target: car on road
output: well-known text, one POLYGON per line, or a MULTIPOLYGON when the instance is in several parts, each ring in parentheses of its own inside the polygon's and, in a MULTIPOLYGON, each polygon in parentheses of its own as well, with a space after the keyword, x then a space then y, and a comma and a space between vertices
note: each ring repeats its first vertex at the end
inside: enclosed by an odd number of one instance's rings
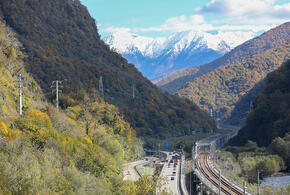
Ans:
POLYGON ((173 175, 177 174, 176 173, 176 171, 173 171, 173 175))
POLYGON ((174 177, 171 177, 171 180, 174 180, 174 177))

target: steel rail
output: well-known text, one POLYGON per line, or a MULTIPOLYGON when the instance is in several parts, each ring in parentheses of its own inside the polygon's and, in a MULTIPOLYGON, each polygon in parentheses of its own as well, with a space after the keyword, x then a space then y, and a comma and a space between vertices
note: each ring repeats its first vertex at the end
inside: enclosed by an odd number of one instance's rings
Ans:
MULTIPOLYGON (((213 170, 212 169, 208 162, 208 160, 209 154, 205 154, 203 153, 198 156, 196 163, 197 164, 196 166, 201 172, 215 187, 219 188, 219 175, 213 170)), ((224 180, 225 179, 221 177, 221 191, 225 194, 229 194, 229 195, 233 194, 238 195, 243 195, 243 192, 239 189, 229 183, 228 181, 224 180)))

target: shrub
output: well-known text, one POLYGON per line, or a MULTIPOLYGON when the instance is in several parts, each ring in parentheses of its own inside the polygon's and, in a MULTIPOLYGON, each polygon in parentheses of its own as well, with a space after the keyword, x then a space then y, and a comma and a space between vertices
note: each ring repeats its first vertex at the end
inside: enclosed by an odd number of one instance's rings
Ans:
POLYGON ((4 135, 4 136, 8 134, 8 130, 6 124, 4 122, 0 122, 0 135, 4 135))

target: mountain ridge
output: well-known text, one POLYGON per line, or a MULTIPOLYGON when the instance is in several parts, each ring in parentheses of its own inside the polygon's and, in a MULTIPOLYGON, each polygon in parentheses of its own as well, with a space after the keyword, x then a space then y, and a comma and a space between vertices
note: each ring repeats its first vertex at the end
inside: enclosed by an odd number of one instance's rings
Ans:
POLYGON ((137 132, 139 136, 147 135, 159 137, 174 136, 182 132, 191 133, 191 130, 204 131, 206 132, 216 128, 213 120, 204 112, 199 109, 195 104, 177 97, 164 93, 138 72, 134 65, 130 64, 119 54, 110 49, 100 38, 96 24, 89 14, 87 8, 82 5, 80 1, 62 0, 43 1, 33 0, 4 0, 0 2, 2 15, 7 24, 16 31, 17 36, 22 43, 28 56, 25 60, 26 66, 26 70, 31 73, 43 89, 50 90, 52 80, 65 80, 63 92, 60 98, 60 104, 63 109, 72 106, 77 102, 82 101, 87 94, 92 98, 103 96, 108 103, 113 104, 119 108, 124 117, 137 132), (134 85, 135 98, 133 98, 132 91, 134 85), (101 76, 104 79, 100 81, 101 76))
MULTIPOLYGON (((265 33, 259 37, 253 39, 239 46, 221 58, 212 63, 203 66, 211 66, 212 70, 203 72, 202 67, 198 70, 197 74, 192 76, 192 80, 185 83, 183 87, 177 91, 177 94, 182 97, 187 98, 196 103, 202 108, 209 112, 212 108, 219 120, 224 120, 228 118, 241 98, 251 91, 255 93, 248 97, 248 101, 253 101, 259 90, 252 90, 256 85, 265 78, 267 74, 279 68, 282 62, 290 58, 289 54, 290 52, 290 23, 285 23, 265 33), (225 62, 223 64, 217 62, 225 62), (213 68, 216 64, 217 68, 213 68)), ((237 109, 238 113, 234 113, 236 122, 244 113, 239 113, 242 109, 237 109)), ((249 104, 245 107, 249 108, 249 104)))
POLYGON ((189 82, 193 80, 197 77, 203 74, 211 71, 221 66, 229 65, 235 63, 240 62, 255 55, 262 53, 271 48, 274 48, 280 45, 285 45, 289 38, 289 32, 287 31, 287 27, 290 23, 287 22, 279 26, 269 30, 270 31, 265 32, 259 36, 247 41, 231 50, 231 51, 227 53, 223 56, 209 63, 202 65, 198 67, 191 67, 180 71, 175 73, 167 78, 158 82, 157 84, 160 88, 173 94, 178 90, 183 87, 184 87, 185 83, 189 82))
POLYGON ((247 40, 254 35, 250 32, 245 33, 237 32, 218 32, 217 34, 213 34, 204 32, 191 30, 191 31, 178 32, 168 37, 161 37, 153 38, 140 36, 127 32, 116 32, 104 39, 105 42, 126 58, 129 62, 134 64, 146 77, 154 81, 158 80, 157 78, 163 77, 176 71, 187 67, 200 65, 213 60, 221 56, 229 51, 237 45, 247 40))
POLYGON ((290 77, 290 61, 288 58, 279 69, 269 74, 267 78, 266 85, 261 94, 257 97, 253 103, 253 111, 249 115, 247 119, 246 124, 239 132, 237 136, 230 140, 230 145, 243 145, 249 140, 256 142, 260 146, 269 146, 274 139, 278 137, 282 138, 288 133, 290 132, 289 125, 289 115, 290 117, 289 108, 290 103, 289 101, 290 87, 289 89, 290 77))
POLYGON ((212 110, 220 115, 219 118, 225 119, 229 117, 231 112, 235 107, 239 99, 247 94, 254 86, 265 78, 267 74, 279 68, 285 58, 288 60, 290 51, 290 44, 267 50, 265 53, 253 56, 253 57, 236 64, 219 67, 215 70, 207 73, 196 78, 191 82, 188 82, 185 87, 178 91, 178 95, 185 98, 189 98, 192 102, 196 102, 201 107, 209 112, 211 108, 212 110))

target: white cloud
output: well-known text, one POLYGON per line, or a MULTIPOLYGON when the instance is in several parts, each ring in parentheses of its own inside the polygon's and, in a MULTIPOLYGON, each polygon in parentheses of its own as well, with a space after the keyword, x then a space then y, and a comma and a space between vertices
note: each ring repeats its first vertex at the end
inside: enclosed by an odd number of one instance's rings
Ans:
POLYGON ((111 33, 118 32, 125 32, 123 33, 129 32, 132 30, 129 28, 115 27, 111 26, 103 29, 100 30, 103 32, 107 32, 111 33))
POLYGON ((207 12, 221 15, 230 16, 238 16, 247 14, 252 13, 258 14, 265 11, 266 10, 274 3, 274 0, 212 0, 204 6, 199 9, 200 12, 207 12))
POLYGON ((275 5, 273 10, 275 10, 272 13, 273 16, 279 18, 288 19, 289 21, 290 15, 290 3, 286 3, 288 4, 280 5, 275 5))
POLYGON ((279 5, 275 5, 275 0, 212 0, 204 6, 196 9, 195 11, 200 14, 210 13, 212 14, 226 16, 227 18, 225 21, 232 23, 256 24, 260 24, 281 23, 290 20, 290 3, 279 5))
POLYGON ((216 27, 218 30, 223 31, 251 31, 257 33, 255 32, 266 31, 270 29, 275 27, 277 25, 224 25, 216 27))
MULTIPOLYGON (((262 24, 264 23, 258 24, 250 24, 252 23, 246 24, 246 23, 241 25, 235 24, 235 20, 231 18, 229 22, 228 19, 220 20, 213 21, 211 24, 206 22, 203 16, 199 15, 195 15, 188 17, 187 17, 183 15, 182 16, 174 17, 168 19, 161 25, 157 27, 141 28, 136 28, 131 30, 134 32, 145 32, 160 31, 164 31, 177 32, 190 30, 203 31, 215 31, 213 30, 222 31, 250 31, 254 32, 265 31, 276 26, 275 24, 262 24)), ((242 20, 241 17, 240 20, 242 20)))
POLYGON ((155 26, 144 28, 121 28, 111 27, 101 30, 104 32, 132 32, 136 33, 141 32, 177 32, 190 30, 203 31, 247 31, 256 32, 265 31, 278 25, 285 22, 290 21, 290 3, 280 4, 281 5, 275 4, 275 0, 210 0, 210 2, 203 6, 195 9, 195 14, 188 17, 184 15, 168 18, 164 23, 159 26, 155 26), (215 15, 223 16, 222 19, 207 21, 206 20, 203 15, 209 13, 215 15))
POLYGON ((212 25, 207 23, 202 15, 193 15, 189 17, 187 17, 183 15, 179 16, 178 16, 167 19, 163 24, 157 27, 143 28, 137 28, 132 30, 137 32, 139 31, 143 32, 154 31, 166 31, 177 32, 182 31, 191 30, 195 29, 201 31, 212 30, 213 28, 213 26, 212 25))

